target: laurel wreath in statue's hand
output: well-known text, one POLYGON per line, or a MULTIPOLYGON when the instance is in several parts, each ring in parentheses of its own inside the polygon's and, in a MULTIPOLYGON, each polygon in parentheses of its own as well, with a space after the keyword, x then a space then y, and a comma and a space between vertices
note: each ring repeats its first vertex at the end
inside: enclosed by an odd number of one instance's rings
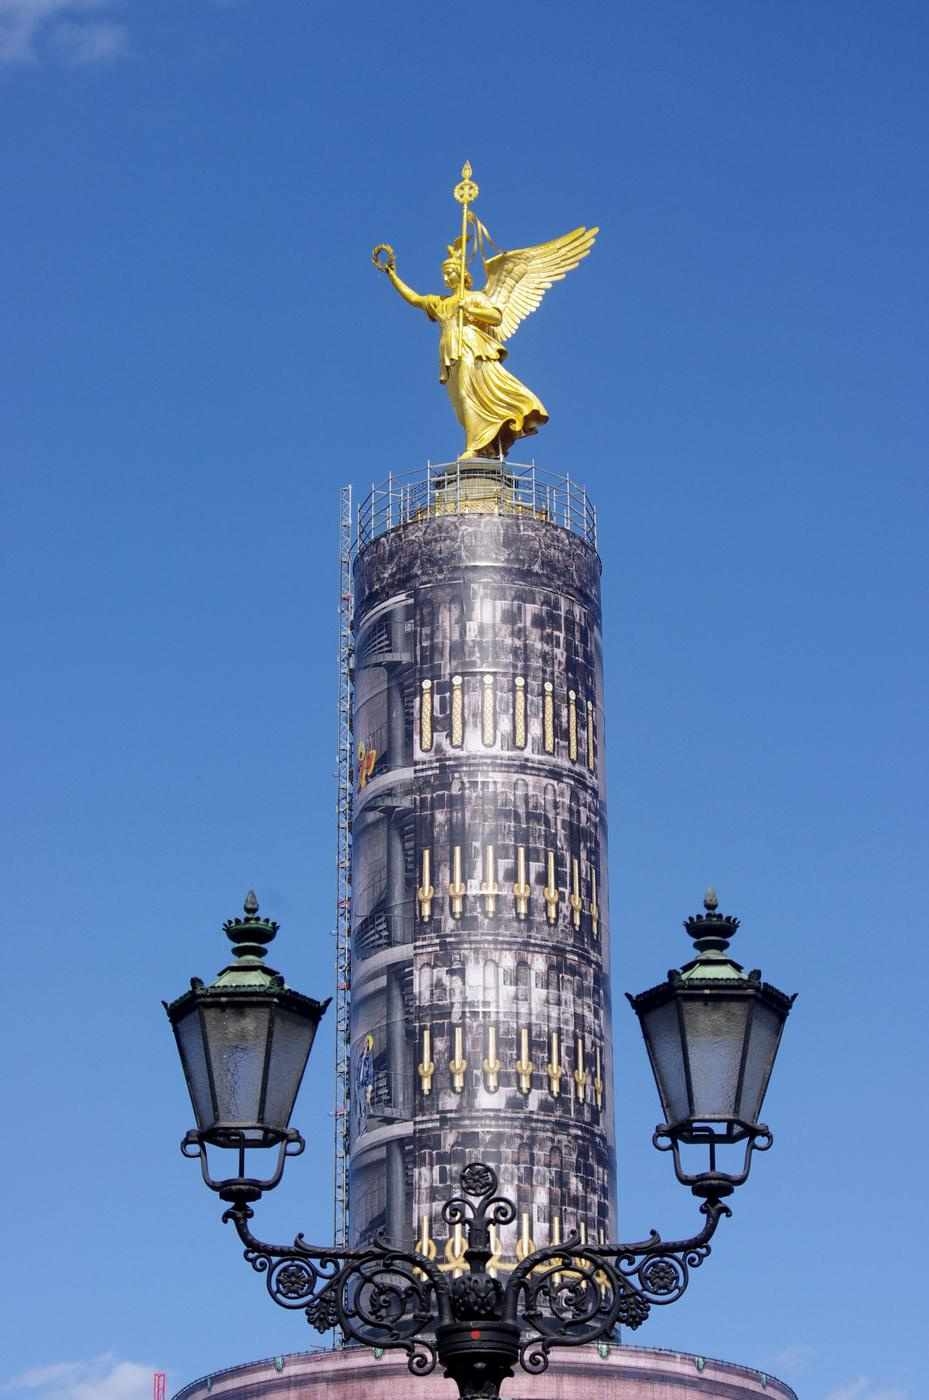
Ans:
POLYGON ((375 266, 381 271, 385 273, 395 268, 395 257, 393 248, 387 244, 379 244, 373 249, 372 256, 372 260, 375 266), (381 260, 381 253, 386 253, 386 260, 381 260))

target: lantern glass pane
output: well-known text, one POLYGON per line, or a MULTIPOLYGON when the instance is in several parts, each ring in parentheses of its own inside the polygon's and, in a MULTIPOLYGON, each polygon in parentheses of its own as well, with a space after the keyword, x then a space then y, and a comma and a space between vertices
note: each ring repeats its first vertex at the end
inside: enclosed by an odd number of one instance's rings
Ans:
POLYGON ((254 1124, 260 1122, 261 1094, 269 1026, 270 1005, 252 1002, 215 1000, 204 1006, 203 1013, 206 1026, 217 1106, 217 1122, 221 1124, 254 1124))
POLYGON ((741 1099, 740 1116, 747 1121, 753 1123, 757 1122, 785 1018, 786 1012, 766 1005, 759 997, 755 1004, 751 1026, 741 1099))
POLYGON ((187 1080, 198 1128, 204 1131, 214 1120, 212 1097, 198 1004, 194 1004, 186 1014, 175 1023, 174 1029, 187 1080))
POLYGON ((283 1130, 287 1127, 316 1030, 316 1022, 293 1010, 277 1006, 274 1013, 271 1052, 263 1120, 266 1126, 283 1130))
POLYGON ((690 1068, 693 1119, 738 1117, 737 1095, 747 1023, 751 1002, 749 998, 728 996, 715 992, 708 997, 687 996, 682 999, 684 1031, 690 1068))
POLYGON ((650 1054, 663 1110, 668 1124, 674 1124, 690 1116, 677 998, 673 998, 641 1014, 641 1023, 650 1054))

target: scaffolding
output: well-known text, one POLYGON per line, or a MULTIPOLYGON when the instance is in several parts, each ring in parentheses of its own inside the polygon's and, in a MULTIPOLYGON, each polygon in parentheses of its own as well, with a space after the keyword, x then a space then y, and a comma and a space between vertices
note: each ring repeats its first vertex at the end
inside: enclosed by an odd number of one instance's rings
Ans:
POLYGON ((351 835, 353 784, 352 699, 353 668, 352 621, 352 487, 340 487, 339 544, 339 654, 337 788, 337 891, 335 936, 336 944, 336 1017, 334 1107, 334 1242, 340 1246, 347 1246, 349 1223, 349 1108, 350 1086, 351 886, 351 835))

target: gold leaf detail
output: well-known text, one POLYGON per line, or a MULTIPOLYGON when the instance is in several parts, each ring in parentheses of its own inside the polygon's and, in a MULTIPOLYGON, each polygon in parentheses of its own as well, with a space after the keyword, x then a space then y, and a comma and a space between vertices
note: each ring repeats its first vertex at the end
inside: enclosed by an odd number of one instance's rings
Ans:
POLYGON ((451 721, 451 746, 458 748, 463 747, 464 737, 463 700, 462 679, 460 675, 452 676, 451 721))
POLYGON ((545 752, 553 754, 555 750, 554 723, 554 708, 553 685, 550 681, 545 681, 544 686, 543 713, 543 738, 545 752))
POLYGON ((515 679, 514 700, 514 743, 516 748, 525 749, 527 741, 525 679, 518 675, 515 679))
POLYGON ((433 703, 432 681, 424 678, 421 685, 420 716, 420 749, 424 752, 431 751, 433 742, 433 727, 432 723, 433 703))

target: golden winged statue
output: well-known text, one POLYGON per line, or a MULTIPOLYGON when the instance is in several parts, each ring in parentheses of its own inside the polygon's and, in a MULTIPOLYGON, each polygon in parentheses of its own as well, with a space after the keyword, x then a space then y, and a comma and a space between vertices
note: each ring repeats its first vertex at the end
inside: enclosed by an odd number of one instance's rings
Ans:
POLYGON ((497 250, 495 256, 484 259, 485 243, 497 248, 469 206, 479 191, 467 163, 454 193, 462 205, 462 233, 449 248, 441 269, 448 295, 420 295, 398 276, 393 248, 383 243, 374 249, 373 260, 409 304, 420 309, 440 326, 439 379, 446 385, 453 408, 466 436, 462 457, 504 458, 515 440, 534 434, 549 416, 541 401, 502 365, 508 354, 506 343, 523 320, 538 308, 546 291, 576 266, 589 253, 599 229, 582 227, 539 246, 510 251, 497 250), (479 253, 486 280, 482 290, 474 290, 469 265, 479 253))

